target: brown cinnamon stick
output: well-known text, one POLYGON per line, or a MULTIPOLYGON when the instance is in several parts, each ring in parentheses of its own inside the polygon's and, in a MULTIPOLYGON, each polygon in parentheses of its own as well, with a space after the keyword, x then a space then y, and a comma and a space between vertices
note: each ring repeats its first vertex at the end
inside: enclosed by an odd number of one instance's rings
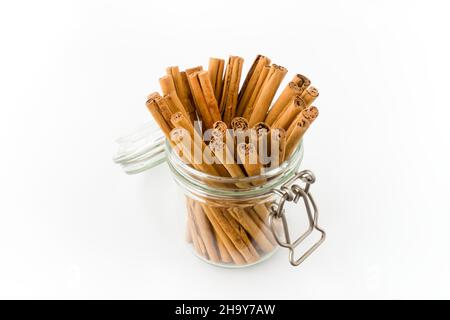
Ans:
POLYGON ((267 112, 278 88, 287 72, 287 69, 281 66, 276 65, 272 65, 273 72, 270 72, 256 101, 254 109, 250 117, 249 122, 249 126, 252 127, 255 123, 259 122, 264 121, 267 112))
POLYGON ((214 122, 211 115, 209 110, 208 105, 203 94, 202 90, 198 76, 198 72, 194 72, 187 76, 191 90, 192 96, 193 96, 197 112, 201 115, 202 120, 208 130, 210 127, 211 129, 214 122))
POLYGON ((319 94, 318 90, 314 87, 310 86, 304 91, 301 97, 302 97, 305 102, 306 107, 309 107, 315 100, 318 96, 319 94))
POLYGON ((300 88, 301 93, 302 92, 308 88, 310 86, 311 82, 307 77, 301 74, 296 74, 292 80, 292 82, 296 83, 300 88))
POLYGON ((166 69, 167 75, 172 77, 175 88, 176 93, 186 110, 192 122, 195 120, 195 108, 190 97, 190 90, 187 82, 184 81, 182 74, 179 70, 178 66, 171 66, 166 69))
POLYGON ((295 149, 298 145, 300 141, 304 134, 311 124, 318 116, 318 109, 312 106, 312 107, 306 109, 301 112, 301 116, 300 120, 295 123, 291 133, 289 135, 286 145, 286 149, 285 158, 288 159, 292 154, 295 149))
POLYGON ((266 80, 269 73, 272 69, 270 65, 267 65, 263 67, 263 68, 252 93, 245 107, 243 107, 242 114, 237 114, 249 120, 251 115, 252 114, 255 107, 256 100, 257 100, 261 92, 261 90, 266 80))
POLYGON ((197 74, 200 82, 201 88, 208 110, 213 122, 222 120, 217 101, 214 94, 214 90, 211 83, 209 75, 207 71, 202 71, 197 74))
POLYGON ((236 116, 242 116, 245 110, 256 87, 259 78, 265 66, 270 64, 270 59, 262 55, 258 55, 254 61, 245 79, 242 87, 239 93, 238 100, 238 104, 236 112, 236 116))
POLYGON ((242 73, 243 59, 239 57, 235 56, 231 56, 229 59, 226 67, 221 100, 220 105, 220 110, 223 116, 223 121, 229 126, 232 118, 234 117, 236 111, 238 96, 241 73, 242 73))
POLYGON ((252 244, 244 228, 238 223, 237 222, 232 215, 232 213, 231 209, 227 210, 224 210, 223 216, 234 230, 238 234, 239 234, 241 238, 249 250, 252 256, 253 256, 253 260, 256 261, 260 258, 258 253, 252 244))
POLYGON ((158 105, 155 100, 156 99, 151 99, 147 100, 146 105, 156 122, 168 140, 170 141, 170 132, 172 128, 172 126, 167 122, 166 121, 161 112, 159 109, 158 105))
POLYGON ((216 231, 215 234, 218 249, 219 249, 220 258, 222 262, 226 263, 230 263, 233 261, 232 258, 223 242, 223 241, 220 237, 216 231))
POLYGON ((302 92, 300 87, 294 82, 289 82, 289 84, 287 85, 269 111, 264 121, 269 125, 271 125, 283 114, 292 98, 296 95, 300 95, 302 92))
POLYGON ((307 107, 306 104, 305 100, 298 95, 295 95, 291 100, 285 111, 283 113, 274 123, 273 126, 276 128, 281 128, 287 130, 292 122, 301 111, 307 107))
POLYGON ((203 204, 202 207, 205 213, 213 227, 218 236, 227 250, 231 257, 234 263, 238 265, 246 264, 246 261, 242 255, 237 249, 232 241, 219 222, 216 213, 217 212, 207 205, 203 204))
POLYGON ((220 102, 221 100, 221 96, 223 85, 223 74, 225 61, 223 59, 215 58, 210 58, 209 61, 208 72, 216 100, 216 101, 220 102))
POLYGON ((191 206, 193 207, 192 213, 194 217, 195 224, 197 227, 197 231, 203 242, 209 259, 214 262, 219 262, 220 260, 217 249, 215 245, 215 240, 212 228, 201 207, 197 204, 191 200, 192 202, 191 206))
POLYGON ((261 230, 255 223, 248 214, 248 213, 236 207, 231 209, 230 210, 231 214, 245 229, 253 238, 260 248, 265 252, 270 252, 274 250, 274 245, 267 239, 265 235, 261 230))
POLYGON ((286 136, 286 131, 283 129, 277 128, 270 130, 270 135, 271 157, 272 161, 270 165, 271 168, 275 168, 281 165, 285 157, 286 141, 287 137, 286 136))
POLYGON ((258 160, 257 147, 252 143, 240 143, 237 147, 237 153, 240 160, 243 165, 248 176, 253 176, 260 175, 262 167, 258 160))

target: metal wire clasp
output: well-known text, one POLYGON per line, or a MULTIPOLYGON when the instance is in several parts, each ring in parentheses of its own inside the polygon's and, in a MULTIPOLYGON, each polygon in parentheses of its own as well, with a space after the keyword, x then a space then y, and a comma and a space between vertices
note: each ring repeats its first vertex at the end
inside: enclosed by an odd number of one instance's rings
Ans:
POLYGON ((296 174, 279 188, 272 191, 281 197, 279 200, 271 205, 269 219, 269 224, 273 234, 278 244, 282 247, 289 249, 289 260, 292 266, 298 266, 308 257, 324 242, 326 235, 325 231, 318 226, 318 217, 319 213, 315 202, 309 191, 310 187, 315 181, 315 177, 313 173, 307 169, 296 174), (302 198, 304 203, 309 223, 309 228, 299 237, 293 243, 291 240, 284 208, 286 201, 297 203, 302 198), (296 260, 294 255, 296 247, 306 239, 316 229, 321 235, 320 239, 304 252, 302 256, 296 260), (279 221, 281 219, 285 240, 281 241, 277 235, 275 221, 279 221), (298 181, 304 182, 304 188, 295 183, 298 181), (312 213, 311 206, 313 210, 312 213))

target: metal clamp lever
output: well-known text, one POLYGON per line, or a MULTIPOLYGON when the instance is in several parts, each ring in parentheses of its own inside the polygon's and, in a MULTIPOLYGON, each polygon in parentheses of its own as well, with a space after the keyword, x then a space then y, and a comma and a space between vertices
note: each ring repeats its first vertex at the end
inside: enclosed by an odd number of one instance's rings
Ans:
POLYGON ((269 222, 272 232, 278 244, 282 247, 289 249, 289 260, 292 266, 298 266, 307 258, 324 242, 326 235, 325 231, 318 226, 318 209, 314 200, 309 191, 310 187, 315 181, 315 176, 310 170, 305 170, 298 173, 280 187, 280 189, 275 189, 272 191, 280 196, 280 198, 277 202, 273 203, 270 209, 269 222), (309 223, 309 228, 299 237, 293 242, 291 241, 287 221, 285 214, 284 205, 286 202, 292 202, 297 203, 301 197, 304 203, 309 223), (306 239, 314 230, 319 231, 321 235, 320 239, 309 248, 300 258, 296 260, 294 255, 296 247, 306 239), (281 241, 277 235, 275 221, 277 221, 281 218, 285 240, 281 241), (299 185, 294 183, 299 180, 305 183, 303 188, 299 185), (314 212, 312 213, 311 206, 314 212))

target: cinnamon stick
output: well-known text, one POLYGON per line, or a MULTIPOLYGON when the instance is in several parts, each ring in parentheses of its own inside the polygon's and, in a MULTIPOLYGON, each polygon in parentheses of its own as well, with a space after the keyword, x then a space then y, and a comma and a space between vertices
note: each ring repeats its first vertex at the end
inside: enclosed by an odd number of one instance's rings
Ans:
POLYGON ((203 256, 203 257, 208 258, 205 245, 204 244, 200 236, 197 231, 197 229, 195 223, 195 219, 193 215, 193 210, 192 206, 190 206, 190 210, 188 210, 188 214, 189 218, 188 219, 188 223, 193 242, 194 248, 198 255, 203 256))
POLYGON ((266 80, 256 101, 254 109, 250 117, 249 122, 250 127, 259 122, 264 121, 267 112, 278 88, 287 72, 287 69, 281 66, 276 65, 272 65, 273 72, 271 72, 266 80))
MULTIPOLYGON (((229 177, 228 171, 220 164, 215 163, 212 152, 202 139, 201 135, 196 131, 191 123, 187 119, 184 115, 179 112, 172 115, 171 120, 172 124, 177 128, 182 128, 186 130, 190 136, 192 143, 193 151, 192 151, 194 155, 202 155, 202 159, 193 159, 194 163, 200 170, 210 174, 217 175, 225 177, 229 177), (195 160, 200 160, 198 161, 194 161, 195 160)), ((182 137, 179 138, 183 141, 182 137)))
POLYGON ((302 110, 302 111, 294 120, 286 132, 286 137, 288 138, 291 134, 297 122, 302 121, 307 121, 311 122, 315 120, 315 119, 318 115, 318 110, 316 107, 312 106, 302 110))
POLYGON ((245 79, 242 87, 239 93, 238 100, 238 104, 236 112, 236 116, 242 116, 255 89, 259 78, 265 66, 270 64, 270 59, 262 55, 258 55, 254 61, 245 79))
POLYGON ((240 143, 237 147, 237 153, 241 162, 243 165, 248 176, 255 176, 260 174, 262 167, 259 162, 258 159, 257 149, 253 143, 240 143))
POLYGON ((188 79, 193 97, 194 99, 197 111, 201 116, 202 120, 208 130, 210 127, 211 129, 214 122, 208 107, 208 105, 203 94, 202 90, 198 76, 198 72, 194 72, 188 75, 188 79))
POLYGON ((200 206, 192 201, 192 206, 193 210, 192 212, 199 236, 200 236, 205 246, 206 251, 210 260, 214 262, 219 262, 220 260, 215 244, 215 240, 213 232, 211 226, 202 209, 200 206))
POLYGON ((249 238, 245 229, 234 219, 230 210, 232 209, 230 209, 224 211, 223 215, 230 225, 240 236, 242 240, 245 244, 253 257, 253 260, 256 261, 260 258, 258 253, 252 244, 252 243, 249 238))
POLYGON ((253 112, 255 105, 255 103, 260 94, 262 88, 269 73, 272 69, 270 65, 267 65, 263 67, 263 68, 252 93, 251 96, 246 104, 247 105, 243 107, 242 114, 237 114, 249 120, 251 115, 253 112))
POLYGON ((306 104, 305 100, 298 95, 295 95, 291 100, 285 111, 283 113, 274 123, 273 126, 277 128, 281 128, 287 130, 292 122, 301 111, 307 107, 306 104))
POLYGON ((270 135, 271 157, 272 161, 270 165, 271 168, 275 168, 279 166, 281 164, 285 157, 286 141, 287 137, 286 136, 286 131, 283 129, 277 128, 270 130, 270 135))
MULTIPOLYGON (((225 168, 227 170, 231 177, 236 178, 242 178, 246 177, 245 173, 244 173, 239 165, 235 163, 233 157, 231 156, 231 152, 227 147, 226 143, 220 140, 214 140, 210 142, 209 146, 215 156, 225 168)), ((247 183, 237 182, 236 185, 241 188, 248 188, 249 186, 247 183)))
POLYGON ((180 73, 178 66, 171 66, 166 69, 167 75, 173 78, 173 82, 175 89, 177 95, 181 101, 187 112, 191 121, 195 121, 195 110, 194 106, 190 97, 190 91, 187 81, 186 83, 183 79, 182 73, 180 73))
POLYGON ((223 121, 229 126, 232 118, 234 117, 236 111, 239 88, 241 73, 242 73, 243 59, 239 57, 235 56, 231 56, 229 59, 226 67, 221 100, 220 106, 220 110, 223 116, 223 121))
POLYGON ((215 234, 218 250, 219 250, 220 258, 224 263, 230 263, 233 261, 231 256, 228 251, 223 241, 220 237, 216 231, 215 230, 215 234))
POLYGON ((286 146, 285 159, 289 158, 299 143, 304 134, 311 124, 318 116, 318 111, 316 107, 311 107, 306 109, 301 112, 301 119, 295 123, 291 133, 289 135, 287 141, 286 146))
POLYGON ((218 236, 227 250, 231 257, 234 263, 238 265, 246 264, 246 261, 242 255, 237 249, 224 229, 219 222, 215 211, 210 207, 208 205, 202 204, 202 208, 203 208, 205 213, 213 227, 218 236))
POLYGON ((289 84, 287 85, 269 111, 264 121, 269 125, 272 125, 286 109, 287 106, 291 100, 295 95, 300 95, 302 92, 301 88, 294 82, 289 82, 289 84))
POLYGON ((210 58, 209 61, 208 72, 215 97, 218 102, 221 100, 221 96, 223 84, 223 74, 225 61, 223 59, 215 58, 210 58))
POLYGON ((236 207, 231 209, 230 210, 231 214, 245 229, 253 238, 258 245, 263 251, 267 253, 273 251, 274 245, 269 241, 261 230, 250 217, 247 213, 236 207))
POLYGON ((187 77, 192 74, 198 72, 203 71, 203 67, 201 66, 197 66, 195 67, 189 68, 185 70, 185 73, 187 77))
POLYGON ((210 115, 213 122, 220 121, 221 117, 218 104, 214 94, 214 90, 211 83, 209 75, 207 71, 202 71, 197 74, 200 82, 202 92, 210 115))
POLYGON ((302 92, 308 88, 310 86, 311 82, 307 77, 301 74, 296 74, 292 80, 292 82, 296 83, 300 88, 301 93, 302 92))
POLYGON ((318 96, 319 94, 318 90, 314 87, 310 86, 304 91, 301 97, 302 97, 305 102, 306 107, 309 107, 315 100, 318 96))
POLYGON ((151 99, 147 100, 146 105, 156 122, 168 140, 170 141, 170 137, 171 125, 167 122, 166 121, 161 112, 159 109, 158 105, 155 100, 156 99, 151 99))

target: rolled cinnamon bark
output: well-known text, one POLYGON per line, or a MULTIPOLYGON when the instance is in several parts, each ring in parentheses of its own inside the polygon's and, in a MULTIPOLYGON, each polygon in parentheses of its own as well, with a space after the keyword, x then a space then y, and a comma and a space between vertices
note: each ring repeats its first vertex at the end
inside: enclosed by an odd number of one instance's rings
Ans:
POLYGON ((223 59, 215 58, 210 58, 209 61, 208 72, 213 89, 215 97, 217 102, 221 102, 221 95, 223 84, 223 74, 225 61, 223 59))
POLYGON ((269 164, 270 160, 269 155, 270 157, 270 142, 269 138, 270 128, 265 122, 257 122, 252 128, 256 133, 256 141, 252 141, 257 148, 258 156, 258 160, 261 165, 265 165, 269 164))
POLYGON ((242 225, 239 224, 232 215, 232 213, 228 210, 224 210, 223 217, 227 220, 230 225, 240 236, 243 241, 249 250, 253 257, 253 260, 256 261, 260 258, 258 253, 252 244, 245 230, 242 225))
POLYGON ((253 207, 253 209, 247 208, 246 212, 248 212, 250 217, 261 231, 262 231, 266 238, 274 245, 276 245, 276 241, 271 230, 267 227, 266 223, 267 223, 269 213, 266 208, 264 204, 260 204, 260 206, 264 208, 266 211, 265 218, 260 218, 260 217, 256 212, 253 207))
POLYGON ((262 55, 258 55, 254 61, 245 79, 242 87, 239 93, 238 100, 238 104, 236 112, 236 116, 242 116, 255 89, 259 78, 265 66, 270 64, 270 59, 262 55))
POLYGON ((159 79, 160 86, 163 93, 165 95, 176 91, 175 85, 173 79, 171 75, 165 75, 159 79))
POLYGON ((225 139, 227 131, 227 125, 222 121, 217 121, 213 124, 213 128, 212 135, 215 140, 221 141, 225 141, 225 139))
POLYGON ((300 88, 301 93, 305 90, 310 86, 311 82, 307 77, 301 74, 296 74, 292 80, 292 82, 296 83, 300 88))
MULTIPOLYGON (((211 141, 210 146, 211 149, 224 166, 229 172, 232 177, 237 178, 241 178, 246 177, 245 173, 242 170, 239 165, 233 162, 233 159, 227 161, 224 155, 226 151, 226 146, 224 142, 218 140, 216 141, 211 141)), ((248 188, 250 185, 246 183, 238 182, 237 181, 236 186, 240 188, 248 188)), ((261 228, 258 226, 252 230, 254 233, 258 233, 265 232, 260 230, 258 232, 257 228, 261 228)), ((265 216, 267 217, 267 209, 263 206, 262 210, 259 208, 260 210, 265 212, 265 216)), ((253 213, 249 210, 245 210, 246 214, 250 215, 253 213)))
MULTIPOLYGON (((226 143, 222 141, 218 140, 214 140, 210 142, 209 146, 212 151, 216 157, 229 173, 231 177, 236 178, 243 178, 247 176, 242 170, 240 166, 234 162, 231 151, 227 147, 226 143)), ((248 188, 249 184, 237 182, 236 186, 240 188, 248 188)))
POLYGON ((165 94, 163 98, 164 100, 167 104, 172 113, 181 112, 186 118, 190 119, 189 115, 179 99, 176 94, 176 92, 171 92, 173 93, 165 94))
POLYGON ((158 105, 155 100, 156 99, 151 99, 147 100, 146 105, 156 122, 168 140, 171 141, 170 138, 170 132, 172 128, 170 124, 166 121, 161 112, 159 109, 158 105))
MULTIPOLYGON (((232 119, 231 123, 231 127, 233 130, 234 139, 234 144, 235 146, 240 143, 245 142, 249 142, 245 140, 249 137, 247 137, 248 129, 248 120, 242 117, 236 117, 232 119)), ((233 147, 234 151, 235 147, 233 147)))
POLYGON ((250 143, 241 143, 237 145, 237 153, 241 163, 242 163, 248 176, 253 176, 260 175, 262 167, 258 160, 258 156, 257 149, 254 144, 250 143))
POLYGON ((195 67, 189 68, 185 70, 185 73, 187 77, 193 73, 194 73, 198 72, 203 71, 203 67, 201 66, 197 66, 195 67))
MULTIPOLYGON (((245 241, 243 240, 239 230, 236 230, 229 222, 222 212, 218 209, 215 209, 212 215, 213 216, 234 245, 241 255, 242 255, 248 264, 256 261, 259 259, 253 255, 245 241)), ((207 218, 210 218, 209 214, 207 218)), ((207 207, 209 206, 204 206, 207 207)))
POLYGON ((197 111, 201 116, 204 124, 207 129, 211 128, 214 122, 211 115, 209 110, 208 105, 204 96, 202 90, 198 76, 198 72, 195 72, 189 75, 188 74, 188 79, 193 97, 194 99, 197 111))
POLYGON ((224 229, 219 222, 217 217, 216 210, 214 210, 210 207, 208 205, 202 204, 202 208, 203 208, 205 213, 213 227, 218 236, 227 250, 231 257, 234 263, 238 265, 242 265, 246 263, 246 261, 242 255, 237 249, 224 229))
POLYGON ((154 92, 147 96, 147 103, 149 103, 149 101, 155 101, 158 106, 159 111, 164 118, 169 127, 173 128, 172 124, 171 126, 170 118, 172 114, 172 112, 169 107, 166 101, 161 96, 158 92, 154 92))
POLYGON ((304 91, 301 97, 302 97, 305 102, 305 106, 308 107, 313 103, 318 96, 319 94, 318 90, 314 87, 310 86, 304 91))
POLYGON ((243 59, 240 57, 235 56, 231 56, 229 59, 226 67, 221 100, 220 107, 221 114, 223 115, 223 121, 229 126, 232 118, 234 117, 236 111, 239 88, 240 79, 242 71, 243 59))
POLYGON ((193 214, 198 233, 204 243, 209 260, 216 262, 220 261, 219 255, 215 244, 215 240, 212 228, 202 209, 199 205, 195 203, 191 200, 192 202, 193 214))
POLYGON ((190 91, 187 81, 186 83, 183 79, 182 73, 180 73, 178 66, 171 66, 166 69, 167 75, 172 77, 176 92, 177 95, 181 101, 188 114, 191 121, 195 121, 195 108, 190 97, 190 91))
POLYGON ((244 131, 248 129, 249 128, 247 119, 246 119, 242 117, 236 117, 232 119, 231 124, 230 124, 232 129, 235 131, 244 131))
POLYGON ((285 159, 288 159, 292 154, 295 149, 298 145, 302 137, 313 121, 317 118, 318 114, 318 110, 313 106, 306 109, 301 112, 301 119, 295 123, 291 133, 289 135, 287 140, 286 147, 285 159))
POLYGON ((270 165, 271 168, 275 168, 279 166, 282 162, 284 159, 285 152, 286 146, 286 131, 283 129, 277 128, 270 130, 270 138, 271 144, 270 142, 271 150, 271 159, 272 161, 270 165))
POLYGON ((197 74, 199 79, 203 95, 207 105, 209 113, 211 117, 213 122, 220 121, 222 120, 217 101, 214 94, 214 90, 210 81, 210 79, 207 71, 202 71, 197 74))
POLYGON ((188 130, 183 127, 180 122, 173 119, 172 116, 172 122, 176 128, 171 130, 170 136, 171 140, 180 148, 183 153, 183 156, 191 163, 194 168, 210 175, 220 176, 220 175, 214 166, 206 163, 203 159, 198 159, 201 161, 195 161, 194 154, 201 154, 205 155, 199 145, 191 140, 192 139, 188 132, 188 130), (182 128, 184 130, 178 130, 182 128))
POLYGON ((285 110, 292 98, 296 95, 300 95, 302 92, 299 86, 294 82, 289 82, 289 84, 287 85, 269 111, 264 121, 269 125, 272 125, 282 114, 285 110))
POLYGON ((249 126, 252 127, 255 123, 259 122, 264 121, 268 110, 278 88, 287 72, 287 69, 281 66, 276 65, 272 65, 273 72, 269 73, 269 75, 265 82, 260 94, 255 103, 255 106, 249 120, 249 126))
POLYGON ((292 122, 301 111, 307 107, 306 104, 305 100, 298 95, 295 95, 291 100, 285 111, 283 113, 275 122, 273 125, 276 128, 281 128, 285 130, 287 130, 292 122))
POLYGON ((225 263, 231 263, 233 260, 224 244, 222 239, 220 237, 217 232, 214 232, 215 234, 216 241, 220 256, 221 261, 225 263))
POLYGON ((195 109, 195 105, 192 94, 190 88, 189 83, 186 72, 185 71, 181 71, 180 73, 183 84, 182 89, 183 87, 184 94, 187 98, 190 101, 188 102, 192 108, 194 115, 194 121, 197 120, 198 116, 195 109))
POLYGON ((265 204, 257 204, 253 206, 253 209, 259 217, 264 223, 267 223, 268 221, 269 214, 269 210, 266 206, 265 204))
POLYGON ((176 112, 175 109, 182 112, 187 116, 189 117, 189 113, 187 109, 183 104, 177 94, 175 86, 174 81, 171 75, 165 75, 159 79, 160 84, 164 97, 170 95, 171 99, 171 103, 169 103, 170 106, 173 113, 176 112))
POLYGON ((294 119, 294 120, 286 132, 286 137, 288 138, 291 134, 297 122, 301 121, 305 121, 305 120, 311 123, 313 121, 317 118, 318 114, 319 113, 317 108, 313 106, 306 108, 294 119))
POLYGON ((170 121, 171 116, 173 113, 166 99, 162 97, 158 96, 160 97, 156 97, 154 100, 157 104, 162 115, 170 127, 173 128, 173 127, 170 121))
POLYGON ((179 112, 172 115, 171 120, 172 124, 177 128, 181 128, 185 129, 190 136, 192 143, 193 155, 202 155, 202 159, 195 159, 192 155, 194 167, 209 174, 216 172, 216 175, 225 177, 229 177, 228 171, 220 164, 215 163, 212 152, 202 139, 201 135, 195 130, 193 126, 182 113, 179 112))
POLYGON ((267 253, 273 251, 274 246, 266 237, 264 233, 256 224, 253 220, 248 213, 239 208, 236 207, 229 210, 231 214, 245 229, 253 238, 257 244, 263 251, 267 253))
POLYGON ((208 258, 206 248, 203 242, 203 241, 198 233, 195 223, 195 218, 193 214, 194 208, 193 210, 192 204, 189 204, 189 207, 187 211, 188 213, 188 221, 187 221, 192 238, 194 247, 194 250, 201 256, 208 258))
MULTIPOLYGON (((203 211, 208 217, 209 220, 220 237, 234 261, 238 264, 255 262, 258 258, 253 256, 239 232, 230 225, 219 209, 209 207, 208 205, 202 205, 203 211), (245 261, 240 260, 238 255, 233 250, 233 246, 230 246, 230 243, 234 244, 240 254, 244 257, 245 261), (228 238, 231 241, 227 241, 228 238)), ((180 127, 172 130, 171 135, 177 144, 183 146, 183 139, 189 137, 188 130, 180 126, 180 127)), ((196 229, 191 225, 190 230, 194 240, 195 235, 197 237, 195 241, 195 246, 199 247, 202 254, 206 256, 206 247, 197 229, 196 229)), ((201 164, 191 163, 195 168, 210 174, 208 171, 214 169, 206 164, 202 163, 201 164)), ((174 125, 179 126, 180 123, 179 119, 173 119, 174 125)), ((176 117, 183 119, 183 115, 178 112, 175 116, 176 117)), ((191 152, 185 146, 183 152, 191 152)), ((195 221, 195 216, 191 215, 191 221, 195 221)))
POLYGON ((255 106, 255 103, 260 94, 261 90, 270 71, 272 70, 270 65, 265 65, 267 66, 264 66, 260 74, 253 91, 248 101, 244 107, 243 106, 242 114, 237 114, 249 120, 255 106))

